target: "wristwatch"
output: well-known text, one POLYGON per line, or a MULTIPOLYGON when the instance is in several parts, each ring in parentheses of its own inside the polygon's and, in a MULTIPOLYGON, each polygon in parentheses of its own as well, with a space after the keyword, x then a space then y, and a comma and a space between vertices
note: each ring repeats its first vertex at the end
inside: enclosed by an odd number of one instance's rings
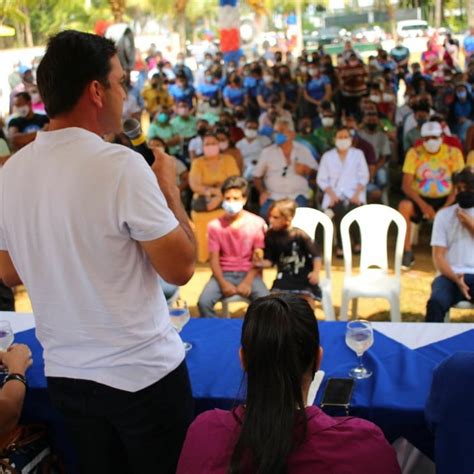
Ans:
POLYGON ((26 388, 27 386, 27 382, 25 376, 17 373, 10 373, 4 378, 3 383, 4 384, 5 384, 10 381, 14 380, 22 382, 25 386, 26 388))

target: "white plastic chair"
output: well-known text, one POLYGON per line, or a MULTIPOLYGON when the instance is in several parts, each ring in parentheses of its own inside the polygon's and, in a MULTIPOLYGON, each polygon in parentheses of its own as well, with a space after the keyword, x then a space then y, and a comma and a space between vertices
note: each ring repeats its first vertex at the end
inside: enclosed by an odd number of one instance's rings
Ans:
POLYGON ((229 304, 235 302, 243 302, 247 304, 250 304, 250 300, 240 295, 234 295, 220 300, 222 307, 222 316, 226 318, 230 318, 231 317, 229 309, 229 304))
MULTIPOLYGON (((469 301, 464 300, 459 302, 451 308, 467 310, 471 310, 474 311, 474 303, 470 303, 469 301)), ((445 322, 450 322, 450 311, 449 309, 446 313, 445 318, 445 322)))
POLYGON ((357 297, 384 298, 390 300, 390 312, 392 321, 401 322, 400 305, 400 280, 403 245, 406 233, 406 223, 402 215, 397 211, 387 206, 379 204, 371 204, 359 207, 348 213, 341 221, 341 231, 345 270, 345 275, 343 284, 340 319, 348 320, 348 310, 349 300, 353 300, 352 312, 354 318, 357 317, 357 297), (359 225, 361 236, 361 246, 360 271, 358 275, 352 275, 352 253, 349 228, 354 221, 359 225), (388 275, 387 236, 389 227, 392 221, 397 225, 397 236, 395 254, 394 275, 388 275))
POLYGON ((331 266, 334 228, 331 220, 327 215, 322 212, 312 208, 300 207, 296 209, 295 217, 292 222, 292 226, 304 230, 313 241, 314 239, 317 226, 321 224, 324 230, 324 240, 323 259, 325 271, 325 278, 320 280, 319 286, 322 292, 322 307, 326 320, 335 320, 335 314, 332 302, 331 266))

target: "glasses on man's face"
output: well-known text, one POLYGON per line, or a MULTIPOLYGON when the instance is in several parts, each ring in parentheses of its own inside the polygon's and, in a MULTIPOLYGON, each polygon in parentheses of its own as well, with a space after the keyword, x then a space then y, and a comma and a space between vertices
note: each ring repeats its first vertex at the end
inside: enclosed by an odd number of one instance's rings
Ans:
POLYGON ((286 177, 288 171, 288 167, 290 166, 286 165, 283 169, 282 175, 280 176, 285 177, 286 177))

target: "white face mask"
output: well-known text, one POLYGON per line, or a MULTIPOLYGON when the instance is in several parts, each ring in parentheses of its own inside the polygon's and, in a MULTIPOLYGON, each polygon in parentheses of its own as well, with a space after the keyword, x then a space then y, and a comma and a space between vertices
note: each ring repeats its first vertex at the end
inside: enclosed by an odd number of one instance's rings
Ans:
POLYGON ((307 66, 302 66, 301 65, 300 70, 302 73, 306 73, 307 71, 307 66))
POLYGON ((386 102, 392 102, 394 100, 394 96, 393 95, 388 93, 384 93, 383 96, 383 101, 386 102))
POLYGON ((271 84, 273 81, 273 77, 271 76, 263 76, 263 80, 265 84, 271 84))
POLYGON ((439 138, 432 138, 428 140, 423 142, 424 147, 429 153, 433 153, 433 154, 438 152, 442 144, 442 139, 441 137, 439 138))
POLYGON ((381 102, 381 99, 379 95, 370 95, 370 99, 372 102, 379 103, 381 102))
POLYGON ((334 124, 334 118, 330 117, 323 117, 321 120, 323 127, 332 127, 334 124))
POLYGON ((226 213, 232 216, 237 214, 242 211, 244 204, 242 201, 232 201, 224 200, 222 203, 222 207, 226 213))
POLYGON ((220 148, 218 144, 214 145, 207 145, 203 147, 203 152, 205 156, 213 157, 219 155, 220 148))
POLYGON ((16 108, 17 115, 20 117, 25 118, 28 116, 30 110, 29 106, 25 105, 26 106, 21 106, 16 108))
POLYGON ((349 149, 352 144, 352 139, 348 138, 344 138, 346 139, 336 139, 335 142, 336 148, 341 151, 345 151, 349 149))
POLYGON ((223 142, 219 142, 219 147, 220 151, 223 151, 228 149, 229 147, 229 142, 227 141, 221 141, 223 142))
POLYGON ((252 129, 246 128, 244 132, 245 136, 250 139, 256 138, 258 133, 258 131, 254 129, 252 129))

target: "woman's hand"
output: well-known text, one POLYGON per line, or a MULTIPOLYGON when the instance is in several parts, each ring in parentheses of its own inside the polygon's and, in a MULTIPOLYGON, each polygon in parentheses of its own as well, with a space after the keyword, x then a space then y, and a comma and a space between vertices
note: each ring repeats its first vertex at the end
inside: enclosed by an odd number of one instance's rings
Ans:
POLYGON ((21 344, 14 344, 5 352, 0 352, 0 363, 4 365, 8 370, 9 373, 18 373, 24 375, 26 371, 32 364, 32 355, 31 351, 27 345, 21 344))

